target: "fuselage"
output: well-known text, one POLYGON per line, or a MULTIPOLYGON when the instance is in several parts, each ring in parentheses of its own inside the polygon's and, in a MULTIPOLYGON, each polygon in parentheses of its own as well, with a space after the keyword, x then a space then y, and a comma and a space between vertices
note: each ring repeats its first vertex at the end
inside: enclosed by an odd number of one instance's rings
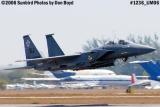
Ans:
POLYGON ((116 59, 124 59, 124 61, 126 61, 128 57, 136 56, 145 54, 151 52, 155 50, 154 48, 129 42, 123 41, 125 40, 120 40, 116 43, 111 41, 105 45, 89 51, 88 52, 84 52, 77 54, 68 55, 64 55, 63 51, 60 48, 55 42, 49 40, 48 42, 47 42, 49 46, 48 49, 50 49, 49 53, 49 57, 45 58, 42 58, 41 54, 40 54, 32 41, 28 35, 27 35, 23 37, 24 39, 25 50, 26 56, 27 67, 29 68, 33 68, 37 70, 41 70, 43 71, 50 70, 48 71, 65 70, 69 69, 72 70, 92 69, 100 68, 98 67, 104 67, 113 66, 116 59), (53 47, 55 48, 50 48, 51 46, 49 45, 53 44, 54 45, 53 47))
POLYGON ((40 66, 36 65, 36 69, 41 70, 52 70, 50 71, 59 70, 65 70, 69 69, 76 70, 89 69, 93 69, 101 67, 105 67, 112 66, 114 65, 114 61, 119 58, 121 59, 125 58, 127 60, 128 57, 136 56, 151 52, 155 50, 155 49, 150 47, 133 43, 126 42, 122 40, 118 42, 120 43, 109 43, 102 47, 92 50, 88 52, 81 53, 78 57, 70 59, 61 60, 57 61, 55 61, 45 64, 42 63, 42 66, 40 63, 40 66))

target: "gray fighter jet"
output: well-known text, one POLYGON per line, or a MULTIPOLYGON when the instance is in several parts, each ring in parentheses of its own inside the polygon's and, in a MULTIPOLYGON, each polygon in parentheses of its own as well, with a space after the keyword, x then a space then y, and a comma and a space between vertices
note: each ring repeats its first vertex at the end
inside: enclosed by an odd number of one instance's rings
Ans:
MULTIPOLYGON (((125 62, 128 58, 129 57, 141 55, 152 52, 156 49, 153 48, 148 46, 137 44, 130 42, 125 41, 123 40, 119 40, 118 43, 111 41, 109 43, 102 47, 97 48, 87 52, 83 52, 78 54, 68 55, 64 55, 63 51, 61 50, 56 51, 58 52, 54 52, 50 51, 49 53, 49 57, 45 58, 42 58, 42 57, 38 51, 34 44, 30 38, 28 34, 23 37, 24 41, 25 51, 26 56, 26 60, 20 60, 22 61, 26 61, 27 65, 28 66, 24 69, 33 68, 37 70, 44 71, 48 70, 50 71, 65 70, 69 69, 73 70, 92 69, 103 67, 114 66, 114 63, 116 59, 123 59, 125 62)), ((56 42, 56 40, 54 44, 49 42, 47 43, 49 49, 49 45, 55 45, 51 47, 54 47, 59 49, 60 48, 56 42)))

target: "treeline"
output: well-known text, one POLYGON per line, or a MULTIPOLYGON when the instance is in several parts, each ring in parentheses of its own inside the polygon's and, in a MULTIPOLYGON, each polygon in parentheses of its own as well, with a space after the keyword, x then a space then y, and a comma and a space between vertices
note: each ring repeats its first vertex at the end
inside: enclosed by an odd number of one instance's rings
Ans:
MULTIPOLYGON (((151 53, 135 57, 133 57, 129 58, 126 62, 124 62, 121 60, 116 60, 115 65, 117 66, 107 67, 104 69, 109 69, 114 71, 118 74, 125 74, 130 75, 131 73, 135 73, 137 75, 146 75, 146 74, 145 70, 138 65, 136 64, 130 64, 127 62, 138 60, 156 60, 160 59, 160 40, 158 35, 156 34, 149 36, 147 35, 139 36, 131 35, 127 36, 125 40, 126 40, 136 43, 150 46, 156 48, 156 51, 155 51, 151 53)), ((106 45, 109 41, 114 41, 114 40, 109 38, 105 39, 98 39, 94 38, 91 40, 87 41, 87 43, 83 46, 83 50, 86 51, 102 46, 106 45)), ((118 39, 117 40, 118 42, 118 39)))
POLYGON ((26 70, 27 71, 21 70, 10 70, 9 72, 7 71, 0 72, 0 82, 9 83, 22 83, 23 82, 22 78, 33 78, 40 77, 42 76, 31 74, 36 71, 32 71, 26 70))

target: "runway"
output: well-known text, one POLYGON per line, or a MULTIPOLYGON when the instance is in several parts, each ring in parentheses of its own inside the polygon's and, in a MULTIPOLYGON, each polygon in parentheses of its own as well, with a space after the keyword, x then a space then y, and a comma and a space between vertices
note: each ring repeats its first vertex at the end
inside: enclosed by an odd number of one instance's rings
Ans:
POLYGON ((73 99, 78 98, 79 99, 83 99, 88 98, 86 99, 91 98, 95 99, 100 98, 145 98, 143 97, 148 98, 160 98, 160 96, 61 96, 47 97, 41 97, 32 96, 28 97, 0 97, 0 99, 73 99))
POLYGON ((103 96, 85 96, 81 95, 83 96, 21 96, 15 97, 17 96, 12 96, 0 97, 0 104, 9 104, 7 103, 16 104, 94 104, 124 104, 125 101, 125 104, 160 104, 160 96, 146 96, 148 95, 143 96, 137 95, 130 96, 128 95, 118 96, 112 95, 114 96, 109 95, 103 96))
POLYGON ((103 104, 99 104, 89 105, 85 105, 81 104, 83 105, 64 104, 60 105, 62 104, 0 104, 0 107, 160 107, 160 104, 112 104, 114 105, 110 104, 111 105, 103 104))
POLYGON ((75 105, 73 104, 80 105, 95 105, 99 104, 103 105, 118 104, 160 104, 160 90, 138 90, 133 93, 131 93, 129 94, 124 92, 124 90, 116 89, 84 89, 82 90, 78 89, 74 90, 68 89, 56 89, 54 90, 8 90, 0 91, 0 104, 58 104, 67 106, 67 104, 70 104, 75 105))

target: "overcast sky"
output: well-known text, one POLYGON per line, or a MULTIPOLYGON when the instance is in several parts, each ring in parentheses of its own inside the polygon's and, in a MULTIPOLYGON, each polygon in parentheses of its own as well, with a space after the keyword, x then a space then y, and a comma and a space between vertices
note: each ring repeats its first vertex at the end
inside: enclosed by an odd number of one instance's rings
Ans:
POLYGON ((159 9, 160 11, 160 6, 134 6, 129 4, 130 0, 74 0, 74 6, 4 6, 0 5, 0 61, 0 65, 5 65, 13 62, 20 59, 25 59, 24 49, 23 44, 23 38, 22 40, 23 35, 30 34, 31 37, 38 49, 42 52, 47 56, 47 50, 45 38, 44 34, 54 33, 54 36, 57 41, 66 54, 73 54, 71 53, 82 51, 82 47, 86 42, 88 40, 92 39, 93 37, 98 38, 106 38, 110 37, 111 38, 116 36, 119 38, 123 38, 131 33, 141 35, 148 34, 152 34, 151 35, 155 33, 159 34, 160 28, 160 16, 159 9))

